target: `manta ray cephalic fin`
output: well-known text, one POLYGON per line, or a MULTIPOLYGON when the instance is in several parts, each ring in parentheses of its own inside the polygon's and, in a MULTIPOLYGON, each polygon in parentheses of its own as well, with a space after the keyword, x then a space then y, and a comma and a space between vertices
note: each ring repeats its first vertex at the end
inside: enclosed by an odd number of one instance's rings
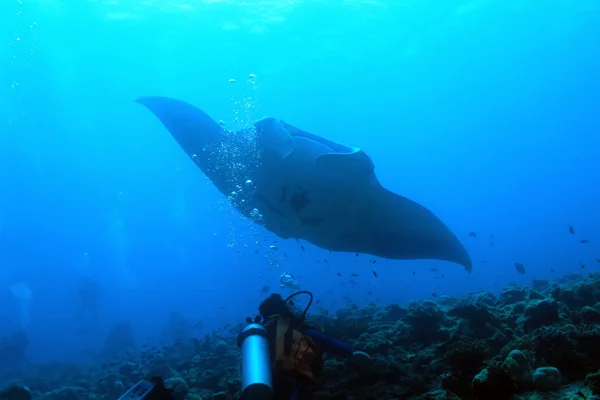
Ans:
POLYGON ((284 159, 288 157, 294 150, 295 145, 294 140, 277 118, 264 117, 255 123, 255 127, 257 131, 262 137, 263 144, 264 148, 275 152, 284 159))
POLYGON ((355 148, 355 151, 350 153, 334 153, 321 155, 315 161, 318 166, 350 174, 354 174, 365 175, 370 174, 374 171, 374 166, 371 159, 366 153, 359 149, 355 148))

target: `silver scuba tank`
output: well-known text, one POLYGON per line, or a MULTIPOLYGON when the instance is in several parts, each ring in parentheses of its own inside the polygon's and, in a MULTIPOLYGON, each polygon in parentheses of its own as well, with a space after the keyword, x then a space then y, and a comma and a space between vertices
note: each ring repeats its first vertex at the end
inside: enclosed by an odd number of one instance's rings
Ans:
POLYGON ((269 400, 273 397, 272 375, 269 348, 269 344, 266 329, 255 320, 248 319, 248 324, 238 336, 237 342, 241 350, 242 400, 269 400))

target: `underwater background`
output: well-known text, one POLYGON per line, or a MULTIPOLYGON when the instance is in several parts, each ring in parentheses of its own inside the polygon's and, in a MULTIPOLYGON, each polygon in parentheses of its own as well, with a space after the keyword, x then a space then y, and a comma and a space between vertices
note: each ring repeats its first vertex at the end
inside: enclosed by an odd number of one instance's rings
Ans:
POLYGON ((29 339, 28 358, 33 362, 86 359, 100 350, 112 325, 127 320, 140 343, 160 336, 174 312, 193 323, 198 336, 244 320, 270 292, 292 293, 293 289, 279 286, 281 273, 289 272, 331 312, 351 304, 406 304, 442 295, 453 296, 482 291, 498 294, 509 282, 528 286, 533 279, 551 281, 572 274, 600 272, 600 186, 598 182, 600 139, 600 3, 593 1, 442 0, 438 1, 144 1, 4 0, 0 10, 0 337, 24 331, 29 339), (458 265, 440 261, 398 261, 324 251, 308 243, 279 239, 240 215, 192 163, 165 129, 134 100, 147 95, 171 96, 191 102, 231 129, 250 126, 260 117, 273 116, 337 142, 359 147, 372 156, 379 180, 386 188, 423 204, 439 216, 462 241, 475 263, 471 275, 458 265), (99 288, 98 325, 82 330, 78 291, 85 280, 96 282, 99 288))

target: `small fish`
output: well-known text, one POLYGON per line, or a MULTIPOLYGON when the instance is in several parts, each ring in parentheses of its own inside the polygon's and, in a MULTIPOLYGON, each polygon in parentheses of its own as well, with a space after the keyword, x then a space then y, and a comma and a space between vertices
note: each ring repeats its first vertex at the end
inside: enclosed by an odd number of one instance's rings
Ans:
POLYGON ((476 232, 472 231, 468 233, 468 236, 475 238, 477 237, 476 232))
POLYGON ((496 247, 495 246, 493 242, 491 242, 488 244, 492 247, 496 247))
POLYGON ((377 262, 377 261, 375 258, 374 260, 370 260, 371 264, 376 264, 377 262))
POLYGON ((416 271, 414 271, 412 272, 413 276, 416 274, 416 271))
POLYGON ((580 268, 585 269, 586 266, 583 264, 581 264, 580 268))
POLYGON ((526 272, 523 264, 522 263, 514 262, 515 267, 518 273, 524 275, 526 272))
POLYGON ((551 272, 555 272, 554 268, 551 268, 551 272))
POLYGON ((372 295, 374 293, 372 291, 368 291, 368 295, 372 295))
POLYGON ((287 258, 288 258, 288 257, 287 253, 284 253, 284 257, 287 258))
POLYGON ((372 272, 374 276, 374 277, 378 277, 378 273, 377 275, 376 271, 373 270, 372 272))
POLYGON ((494 234, 490 234, 490 239, 494 239, 494 234))
POLYGON ((355 256, 358 257, 359 255, 359 253, 355 253, 355 256))
POLYGON ((266 285, 261 289, 261 293, 265 293, 269 291, 270 289, 271 288, 267 285, 266 285))
POLYGON ((434 292, 433 292, 430 294, 434 297, 438 297, 436 293, 434 292))
POLYGON ((579 391, 578 390, 577 395, 584 399, 587 399, 587 397, 585 396, 586 395, 581 392, 583 391, 579 391))
POLYGON ((332 250, 329 250, 329 254, 333 253, 332 252, 332 250))
POLYGON ((338 272, 336 273, 338 276, 342 276, 342 274, 338 272))
POLYGON ((436 268, 431 268, 430 271, 433 272, 438 272, 438 269, 436 268))
POLYGON ((584 244, 589 243, 589 240, 585 239, 581 239, 583 240, 580 240, 580 243, 584 244))
POLYGON ((328 263, 328 261, 325 257, 324 262, 327 263, 328 263))
POLYGON ((301 247, 301 250, 305 252, 305 249, 303 245, 299 246, 301 247))
POLYGON ((354 273, 352 273, 351 276, 354 277, 358 277, 358 274, 354 273))
POLYGON ((573 226, 569 224, 569 230, 570 234, 574 234, 574 230, 573 226))
POLYGON ((600 263, 600 259, 596 259, 597 262, 600 263))

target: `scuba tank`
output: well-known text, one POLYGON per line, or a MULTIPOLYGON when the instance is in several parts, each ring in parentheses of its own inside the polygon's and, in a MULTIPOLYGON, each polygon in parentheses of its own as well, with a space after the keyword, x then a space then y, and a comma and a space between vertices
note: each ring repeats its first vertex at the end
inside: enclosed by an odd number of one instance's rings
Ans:
POLYGON ((246 320, 248 324, 238 336, 237 341, 241 351, 242 400, 268 400, 272 398, 273 393, 269 346, 266 329, 260 323, 260 317, 256 317, 254 321, 250 318, 246 320))

